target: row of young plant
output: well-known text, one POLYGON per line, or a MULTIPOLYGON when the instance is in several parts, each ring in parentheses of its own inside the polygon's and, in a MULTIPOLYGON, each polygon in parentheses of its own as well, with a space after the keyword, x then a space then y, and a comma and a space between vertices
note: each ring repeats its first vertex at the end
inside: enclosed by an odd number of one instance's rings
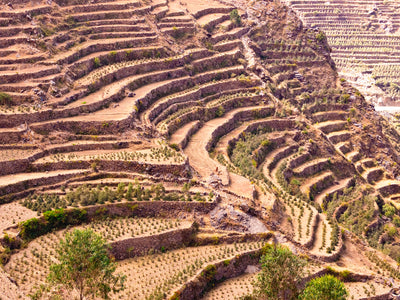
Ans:
MULTIPOLYGON (((39 213, 54 209, 72 207, 85 206, 125 201, 196 201, 201 202, 212 201, 214 196, 211 191, 208 195, 203 195, 198 192, 192 193, 189 191, 192 184, 188 183, 184 184, 181 191, 167 191, 162 184, 154 184, 149 187, 142 186, 137 180, 135 183, 130 182, 126 185, 124 182, 119 183, 116 189, 111 188, 107 186, 98 185, 94 187, 85 184, 69 191, 63 196, 52 194, 32 194, 20 202, 22 205, 39 213)), ((61 189, 65 191, 65 186, 61 189)))

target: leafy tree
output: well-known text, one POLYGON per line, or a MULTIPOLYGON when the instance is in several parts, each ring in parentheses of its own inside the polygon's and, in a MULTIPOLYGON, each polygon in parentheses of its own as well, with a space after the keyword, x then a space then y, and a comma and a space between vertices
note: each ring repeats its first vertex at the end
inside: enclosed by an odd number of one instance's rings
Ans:
POLYGON ((65 239, 61 241, 57 251, 59 264, 50 265, 50 272, 48 279, 51 285, 62 286, 70 291, 78 291, 80 300, 100 297, 104 299, 108 299, 111 292, 116 293, 124 289, 125 276, 120 274, 114 275, 116 269, 116 265, 108 253, 108 247, 104 239, 90 230, 76 230, 66 234, 65 239))
POLYGON ((125 196, 128 201, 132 201, 133 187, 132 183, 129 183, 128 188, 126 194, 126 196, 125 196))
POLYGON ((295 255, 286 247, 279 245, 274 246, 270 246, 265 249, 265 253, 261 258, 262 269, 254 284, 254 298, 259 299, 283 299, 287 300, 292 299, 297 299, 299 292, 297 286, 297 282, 302 278, 304 271, 305 261, 295 255))
POLYGON ((118 199, 122 199, 125 193, 125 183, 121 182, 118 185, 117 189, 117 193, 118 199))
POLYGON ((313 279, 307 283, 306 287, 303 292, 299 298, 302 300, 346 300, 348 293, 344 285, 340 280, 335 277, 331 275, 326 275, 321 277, 313 279))

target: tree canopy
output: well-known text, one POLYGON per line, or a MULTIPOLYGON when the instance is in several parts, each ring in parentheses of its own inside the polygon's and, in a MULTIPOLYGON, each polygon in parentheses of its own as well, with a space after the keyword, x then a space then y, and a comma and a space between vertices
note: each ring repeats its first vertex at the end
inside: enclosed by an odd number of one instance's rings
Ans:
POLYGON ((300 297, 301 300, 345 300, 348 294, 348 293, 344 285, 340 280, 335 277, 331 275, 326 275, 321 277, 314 279, 308 282, 305 289, 300 297))
POLYGON ((257 278, 255 284, 254 293, 254 297, 258 299, 284 299, 286 300, 297 299, 299 292, 297 286, 297 282, 303 277, 304 273, 305 261, 292 253, 291 250, 286 247, 279 245, 274 246, 270 245, 265 249, 265 253, 261 258, 262 269, 257 278))
POLYGON ((72 292, 77 291, 80 300, 98 297, 105 299, 109 299, 110 293, 116 293, 124 289, 125 276, 120 274, 114 275, 116 268, 116 264, 110 256, 108 252, 108 247, 104 239, 90 230, 76 230, 66 234, 65 239, 61 241, 57 251, 57 258, 59 263, 51 265, 48 280, 52 285, 61 286, 72 292))

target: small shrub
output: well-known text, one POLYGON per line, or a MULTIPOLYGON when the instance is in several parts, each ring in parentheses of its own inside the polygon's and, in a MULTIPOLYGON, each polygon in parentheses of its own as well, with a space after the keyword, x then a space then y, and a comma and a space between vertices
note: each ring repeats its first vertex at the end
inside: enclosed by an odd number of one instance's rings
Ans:
POLYGON ((13 104, 12 98, 9 94, 2 92, 0 92, 0 105, 5 105, 9 106, 13 104))
POLYGON ((240 26, 241 24, 241 18, 239 14, 237 9, 235 9, 230 12, 230 18, 231 22, 235 24, 236 26, 240 26))

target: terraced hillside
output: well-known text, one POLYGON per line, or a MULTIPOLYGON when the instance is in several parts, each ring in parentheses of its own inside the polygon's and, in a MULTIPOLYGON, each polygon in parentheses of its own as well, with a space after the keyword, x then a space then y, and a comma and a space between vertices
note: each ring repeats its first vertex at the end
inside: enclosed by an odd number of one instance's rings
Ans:
POLYGON ((106 239, 121 271, 128 276, 128 288, 114 299, 176 299, 177 294, 183 299, 229 299, 251 292, 250 281, 258 271, 258 260, 265 242, 273 241, 288 245, 295 252, 309 258, 312 273, 326 271, 325 266, 349 270, 356 282, 346 283, 354 297, 389 294, 400 278, 396 263, 399 257, 400 195, 398 134, 365 100, 358 90, 339 78, 330 55, 330 49, 321 32, 305 29, 297 16, 286 6, 276 1, 204 1, 200 0, 162 1, 97 1, 58 0, 42 2, 24 1, 2 5, 0 12, 0 102, 0 228, 5 235, 1 240, 0 257, 5 267, 0 273, 0 293, 7 299, 25 298, 35 293, 45 279, 49 263, 56 261, 54 248, 70 227, 91 228, 106 239), (203 276, 210 264, 216 267, 215 283, 203 276), (62 222, 54 222, 54 216, 62 216, 62 222))
POLYGON ((343 1, 339 0, 329 1, 310 1, 284 0, 283 2, 290 6, 300 17, 307 26, 323 30, 332 49, 331 55, 337 66, 339 73, 362 90, 371 101, 379 105, 397 105, 399 98, 399 54, 398 50, 399 40, 399 29, 400 21, 397 1, 343 1))

